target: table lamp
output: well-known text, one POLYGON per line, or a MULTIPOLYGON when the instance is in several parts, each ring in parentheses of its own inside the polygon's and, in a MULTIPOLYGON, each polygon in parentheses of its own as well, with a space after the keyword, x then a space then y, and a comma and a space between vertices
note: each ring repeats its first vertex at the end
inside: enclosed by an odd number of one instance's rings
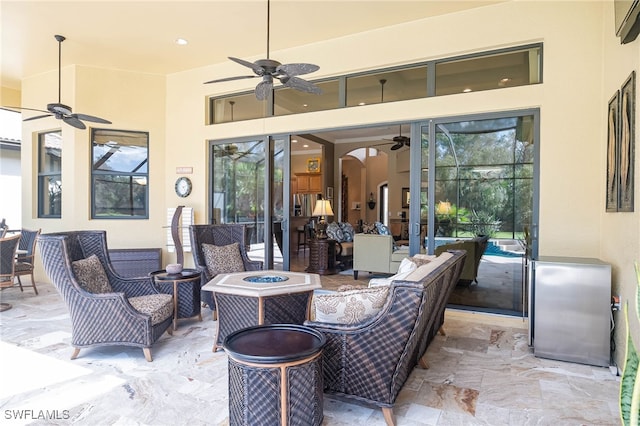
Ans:
POLYGON ((320 217, 320 220, 318 224, 317 235, 317 239, 327 239, 326 230, 327 225, 325 221, 325 216, 333 216, 334 214, 329 200, 319 199, 316 203, 312 215, 320 217))

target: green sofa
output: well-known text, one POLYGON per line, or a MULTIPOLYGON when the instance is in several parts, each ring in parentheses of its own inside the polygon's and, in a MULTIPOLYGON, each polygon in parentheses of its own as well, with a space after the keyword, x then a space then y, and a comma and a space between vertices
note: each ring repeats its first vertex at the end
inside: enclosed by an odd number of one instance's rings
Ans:
POLYGON ((470 239, 458 240, 453 242, 444 244, 437 247, 436 246, 435 253, 437 255, 448 250, 465 250, 467 255, 458 284, 463 284, 467 285, 474 282, 477 283, 477 275, 480 261, 487 247, 489 236, 481 236, 470 239))

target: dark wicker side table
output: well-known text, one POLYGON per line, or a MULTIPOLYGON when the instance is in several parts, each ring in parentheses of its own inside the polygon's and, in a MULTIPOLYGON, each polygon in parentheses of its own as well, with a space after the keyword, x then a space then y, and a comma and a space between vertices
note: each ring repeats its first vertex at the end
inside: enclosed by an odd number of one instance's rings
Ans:
POLYGON ((338 268, 336 262, 336 241, 331 239, 323 238, 325 239, 316 238, 308 241, 310 250, 309 261, 309 265, 305 271, 309 273, 316 273, 322 275, 330 275, 338 273, 338 268))
POLYGON ((321 355, 326 340, 323 334, 311 328, 298 325, 279 324, 245 328, 232 333, 225 339, 224 348, 229 357, 229 426, 277 425, 286 426, 299 425, 320 426, 323 420, 323 381, 321 355))
POLYGON ((200 283, 201 273, 194 269, 183 269, 181 273, 177 274, 170 274, 163 270, 152 272, 149 274, 154 280, 159 290, 164 293, 174 295, 174 309, 173 330, 177 329, 177 319, 190 318, 198 316, 200 321, 202 321, 201 308, 200 283))

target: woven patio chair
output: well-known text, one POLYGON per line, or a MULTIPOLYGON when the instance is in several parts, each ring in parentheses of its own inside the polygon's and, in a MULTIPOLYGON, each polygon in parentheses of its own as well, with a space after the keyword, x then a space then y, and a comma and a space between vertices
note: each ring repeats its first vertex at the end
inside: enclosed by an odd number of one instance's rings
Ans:
POLYGON ((41 233, 41 229, 35 230, 22 229, 18 249, 26 251, 26 253, 16 255, 15 274, 21 291, 23 291, 23 287, 33 287, 36 296, 38 293, 34 277, 34 266, 37 237, 41 233), (24 275, 29 275, 31 278, 31 286, 23 285, 19 277, 24 275))
MULTIPOLYGON (((235 243, 239 244, 240 253, 245 271, 263 270, 263 262, 250 260, 247 253, 247 248, 249 245, 247 229, 245 225, 239 224, 203 224, 203 225, 190 225, 190 237, 193 257, 195 268, 201 272, 201 286, 203 286, 216 276, 208 268, 205 260, 205 256, 202 244, 209 244, 219 246, 226 246, 235 243)), ((201 291, 201 299, 203 303, 207 304, 212 311, 213 319, 216 320, 216 309, 212 291, 201 291)), ((232 272, 243 272, 241 270, 232 272)))
POLYGON ((152 362, 151 347, 166 330, 170 335, 173 316, 173 299, 171 295, 160 293, 154 285, 151 277, 123 278, 117 274, 111 264, 108 252, 105 231, 77 231, 51 234, 42 234, 37 238, 45 271, 63 298, 69 310, 72 328, 72 344, 75 349, 70 359, 76 359, 81 348, 99 346, 125 345, 142 348, 147 361, 152 362))
MULTIPOLYGON (((17 234, 4 238, 0 238, 0 289, 4 290, 7 288, 13 287, 15 278, 15 257, 21 235, 17 234)), ((10 309, 12 306, 8 303, 0 303, 0 312, 10 309)))

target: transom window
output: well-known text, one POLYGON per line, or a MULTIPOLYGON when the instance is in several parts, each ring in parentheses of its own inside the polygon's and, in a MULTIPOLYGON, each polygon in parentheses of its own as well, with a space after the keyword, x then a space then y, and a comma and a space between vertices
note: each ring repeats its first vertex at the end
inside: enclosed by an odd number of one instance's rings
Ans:
POLYGON ((310 94, 282 86, 275 87, 272 96, 268 96, 267 101, 258 101, 252 90, 209 99, 210 124, 303 113, 348 107, 357 107, 372 104, 487 90, 502 89, 518 86, 542 83, 542 43, 445 58, 418 63, 313 81, 322 91, 321 95, 310 94))

